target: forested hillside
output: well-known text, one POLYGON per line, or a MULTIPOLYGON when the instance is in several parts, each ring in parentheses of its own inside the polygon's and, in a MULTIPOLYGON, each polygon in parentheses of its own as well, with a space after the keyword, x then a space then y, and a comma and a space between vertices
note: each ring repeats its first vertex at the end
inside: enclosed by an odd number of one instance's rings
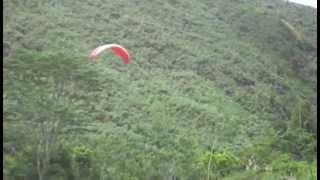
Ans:
POLYGON ((317 30, 316 9, 277 0, 130 0, 4 0, 3 59, 3 171, 5 180, 130 180, 176 180, 211 179, 234 180, 261 179, 265 180, 284 179, 316 179, 317 131, 317 30), (120 59, 109 51, 103 53, 93 62, 87 58, 93 48, 106 43, 117 43, 123 45, 130 53, 131 63, 123 64, 120 59))

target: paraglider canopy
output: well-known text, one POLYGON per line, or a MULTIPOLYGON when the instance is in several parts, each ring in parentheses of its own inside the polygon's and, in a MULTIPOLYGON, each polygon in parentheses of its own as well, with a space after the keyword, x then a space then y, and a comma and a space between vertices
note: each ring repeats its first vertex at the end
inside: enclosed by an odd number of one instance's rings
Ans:
POLYGON ((127 64, 128 62, 129 64, 129 54, 127 50, 123 47, 121 45, 115 44, 107 44, 99 46, 98 47, 91 51, 89 58, 91 59, 95 59, 99 54, 105 50, 110 49, 118 56, 121 58, 122 58, 123 62, 127 64))

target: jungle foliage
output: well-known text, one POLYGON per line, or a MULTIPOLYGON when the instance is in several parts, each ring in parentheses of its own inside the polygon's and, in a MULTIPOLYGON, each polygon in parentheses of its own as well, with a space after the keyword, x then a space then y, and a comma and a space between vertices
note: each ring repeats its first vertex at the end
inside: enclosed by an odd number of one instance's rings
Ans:
POLYGON ((4 0, 3 83, 3 124, 4 128, 3 147, 3 166, 4 180, 63 180, 114 179, 147 180, 222 179, 227 180, 266 179, 316 179, 317 127, 317 31, 316 9, 275 0, 203 0, 199 1, 165 0, 117 0, 59 0, 4 0), (132 64, 125 65, 111 53, 102 54, 95 63, 88 60, 89 50, 103 43, 119 43, 128 49, 132 58, 132 64))

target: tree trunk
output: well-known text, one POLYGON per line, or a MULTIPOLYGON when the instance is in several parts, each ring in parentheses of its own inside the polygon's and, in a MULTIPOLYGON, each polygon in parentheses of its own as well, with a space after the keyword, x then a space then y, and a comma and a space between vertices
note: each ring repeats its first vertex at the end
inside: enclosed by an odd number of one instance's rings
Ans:
POLYGON ((37 150, 37 168, 38 178, 39 180, 43 180, 43 170, 41 166, 42 166, 41 159, 41 151, 40 153, 41 149, 41 145, 39 143, 37 150))
POLYGON ((213 149, 214 147, 212 143, 210 154, 210 158, 208 163, 208 167, 207 172, 208 170, 207 175, 207 180, 210 180, 210 172, 212 157, 213 149))

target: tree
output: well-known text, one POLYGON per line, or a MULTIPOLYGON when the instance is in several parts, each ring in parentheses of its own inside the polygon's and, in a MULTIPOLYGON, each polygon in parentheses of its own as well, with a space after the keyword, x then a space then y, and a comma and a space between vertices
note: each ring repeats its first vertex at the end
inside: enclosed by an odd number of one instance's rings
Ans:
POLYGON ((94 92, 98 89, 98 84, 96 80, 98 74, 86 67, 83 58, 69 56, 65 54, 38 53, 22 51, 17 53, 14 57, 5 63, 4 68, 5 77, 4 86, 4 90, 8 104, 14 104, 8 107, 4 119, 8 118, 14 114, 16 120, 28 125, 33 138, 37 144, 35 149, 36 159, 36 164, 39 180, 46 179, 46 175, 49 169, 50 162, 52 153, 55 149, 61 135, 68 128, 78 125, 82 122, 86 121, 86 118, 91 110, 90 108, 85 109, 78 107, 83 107, 84 100, 88 100, 90 93, 94 92))

